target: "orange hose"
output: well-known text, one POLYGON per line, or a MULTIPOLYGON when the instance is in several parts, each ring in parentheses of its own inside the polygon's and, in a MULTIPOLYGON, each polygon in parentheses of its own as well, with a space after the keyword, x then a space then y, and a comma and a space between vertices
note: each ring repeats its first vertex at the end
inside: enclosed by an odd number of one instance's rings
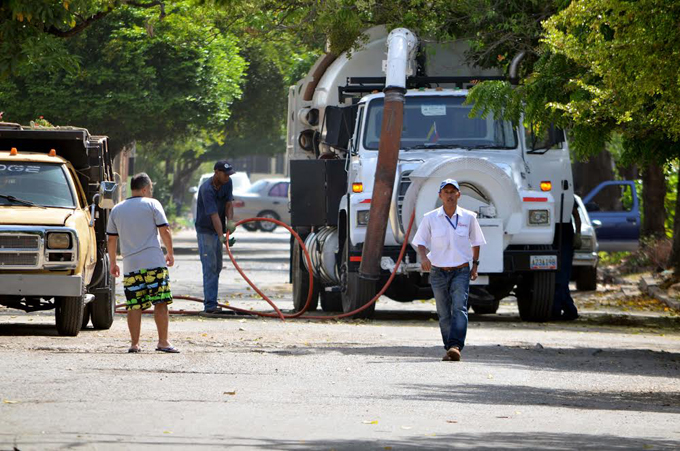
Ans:
MULTIPOLYGON (((249 222, 260 222, 264 221, 271 222, 283 227, 289 231, 300 245, 305 257, 310 278, 308 295, 305 305, 300 311, 290 315, 283 314, 273 301, 254 284, 245 274, 236 261, 228 243, 229 234, 228 230, 225 243, 226 249, 232 263, 244 280, 266 301, 272 306, 276 313, 263 312, 247 310, 223 304, 217 304, 221 307, 241 313, 265 317, 279 318, 283 320, 300 318, 308 309, 312 299, 314 278, 310 269, 312 265, 311 258, 303 241, 297 233, 288 225, 278 220, 271 218, 254 217, 237 221, 236 226, 249 222)), ((349 317, 366 310, 382 296, 392 282, 403 258, 415 217, 415 210, 411 216, 403 244, 395 266, 389 278, 383 287, 371 300, 361 307, 346 313, 329 316, 306 316, 302 319, 325 320, 331 320, 349 317)), ((193 301, 203 303, 203 299, 191 296, 179 295, 172 298, 193 301)), ((170 310, 171 314, 198 314, 198 311, 170 310)), ((118 304, 115 308, 124 307, 126 304, 118 304)), ((117 309, 116 313, 126 313, 117 309)))

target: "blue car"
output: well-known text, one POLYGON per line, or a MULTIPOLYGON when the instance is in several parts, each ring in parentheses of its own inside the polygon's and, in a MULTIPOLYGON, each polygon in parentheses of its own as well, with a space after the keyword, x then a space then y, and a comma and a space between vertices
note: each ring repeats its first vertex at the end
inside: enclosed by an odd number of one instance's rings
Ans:
POLYGON ((599 251, 611 252, 624 251, 634 251, 638 248, 640 235, 640 211, 635 182, 631 181, 608 181, 600 184, 583 198, 583 203, 593 226, 595 228, 599 251))

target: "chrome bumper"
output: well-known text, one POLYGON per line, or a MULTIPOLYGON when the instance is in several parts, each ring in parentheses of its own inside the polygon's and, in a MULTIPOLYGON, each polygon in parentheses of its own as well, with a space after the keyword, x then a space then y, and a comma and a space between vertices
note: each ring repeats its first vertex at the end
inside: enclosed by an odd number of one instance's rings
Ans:
POLYGON ((583 252, 575 251, 573 259, 573 266, 585 266, 596 267, 598 262, 598 254, 595 252, 583 252))
POLYGON ((0 274, 0 295, 48 297, 59 296, 80 296, 83 294, 82 289, 82 276, 75 276, 44 274, 0 274))

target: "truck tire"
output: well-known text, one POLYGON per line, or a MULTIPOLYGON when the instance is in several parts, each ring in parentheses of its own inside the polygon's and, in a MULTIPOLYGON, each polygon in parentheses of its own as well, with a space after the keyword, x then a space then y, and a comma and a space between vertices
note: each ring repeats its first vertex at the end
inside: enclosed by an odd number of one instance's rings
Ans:
POLYGON ((585 267, 574 268, 576 275, 576 286, 577 290, 582 291, 595 291, 597 288, 597 271, 596 267, 587 267, 583 266, 585 267))
MULTIPOLYGON (((310 275, 303 262, 304 254, 299 243, 295 240, 293 244, 292 255, 292 273, 293 295, 294 311, 298 312, 303 309, 307 300, 309 289, 310 275)), ((307 311, 313 311, 317 309, 318 304, 319 292, 321 288, 321 284, 314 279, 312 299, 307 311)))
POLYGON ((540 322, 550 321, 555 291, 555 272, 543 272, 529 273, 525 275, 523 280, 518 288, 517 299, 520 316, 523 321, 540 322))
POLYGON ((113 325, 115 306, 115 278, 109 273, 107 274, 109 290, 106 293, 95 293, 95 300, 88 305, 93 327, 94 329, 101 330, 108 330, 113 325))
POLYGON ((320 292, 320 303, 321 307, 324 312, 343 312, 342 295, 340 292, 329 292, 322 289, 320 292))
MULTIPOLYGON (((363 306, 377 294, 376 285, 376 281, 372 281, 360 278, 358 272, 349 272, 347 265, 347 256, 349 252, 349 239, 347 238, 344 245, 340 274, 342 292, 341 290, 342 308, 343 312, 346 313, 353 311, 363 306)), ((370 307, 352 316, 354 319, 365 318, 370 318, 374 315, 375 309, 375 303, 372 303, 370 307)))
POLYGON ((419 289, 417 285, 406 278, 398 276, 394 278, 392 282, 384 294, 391 299, 398 302, 411 302, 418 299, 419 289))
POLYGON ((73 297, 62 297, 57 299, 57 305, 55 313, 56 326, 59 335, 66 336, 77 336, 81 329, 83 321, 84 309, 85 305, 83 296, 77 296, 73 297))

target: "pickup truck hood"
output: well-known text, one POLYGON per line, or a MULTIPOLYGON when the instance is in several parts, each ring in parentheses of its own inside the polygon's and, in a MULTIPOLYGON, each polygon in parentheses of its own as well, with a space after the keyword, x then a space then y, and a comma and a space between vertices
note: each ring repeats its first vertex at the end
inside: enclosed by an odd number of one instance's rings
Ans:
POLYGON ((66 219, 74 213, 74 209, 64 208, 45 208, 13 205, 11 207, 5 206, 0 206, 0 226, 13 225, 34 225, 61 226, 65 225, 66 219))

